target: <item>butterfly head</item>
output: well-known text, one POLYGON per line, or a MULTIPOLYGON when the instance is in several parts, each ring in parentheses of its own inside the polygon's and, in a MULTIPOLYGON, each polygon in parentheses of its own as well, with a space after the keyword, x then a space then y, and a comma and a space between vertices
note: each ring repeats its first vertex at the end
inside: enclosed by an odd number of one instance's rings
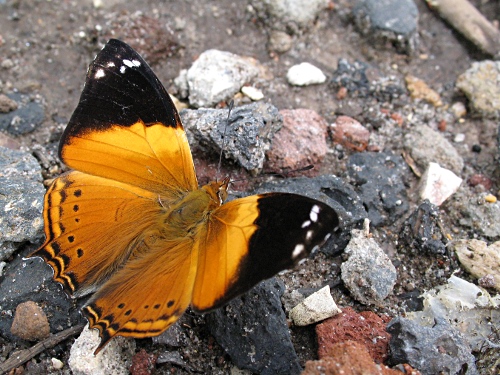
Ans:
POLYGON ((218 203, 219 207, 226 200, 228 195, 227 191, 230 180, 228 176, 221 181, 213 181, 208 184, 203 186, 202 189, 206 191, 214 201, 218 203))

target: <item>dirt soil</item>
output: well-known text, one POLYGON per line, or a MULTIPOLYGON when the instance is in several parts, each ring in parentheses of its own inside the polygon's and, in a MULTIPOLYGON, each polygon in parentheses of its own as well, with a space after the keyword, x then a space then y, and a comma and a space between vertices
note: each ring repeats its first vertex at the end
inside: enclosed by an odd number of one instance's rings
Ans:
MULTIPOLYGON (((281 55, 271 53, 267 50, 269 30, 246 2, 226 0, 198 1, 190 0, 138 1, 109 0, 96 8, 91 1, 35 1, 7 0, 0 3, 0 92, 7 93, 17 90, 44 104, 46 115, 44 123, 33 132, 15 139, 28 150, 39 150, 49 162, 44 172, 47 179, 60 171, 55 151, 59 136, 77 104, 88 65, 109 37, 119 38, 129 43, 143 55, 168 90, 176 94, 173 80, 182 69, 188 69, 202 51, 213 48, 256 58, 268 69, 271 79, 257 83, 267 99, 280 109, 305 108, 315 110, 331 124, 339 114, 351 115, 362 122, 371 116, 360 103, 338 100, 334 89, 328 84, 299 88, 291 87, 286 81, 285 76, 289 66, 306 61, 320 67, 329 77, 336 69, 339 58, 364 61, 377 68, 380 75, 402 77, 409 74, 420 78, 441 94, 445 104, 466 100, 453 88, 455 80, 475 61, 485 57, 426 7, 424 1, 415 0, 420 12, 418 49, 412 57, 397 53, 391 45, 374 46, 357 32, 349 15, 352 1, 332 1, 330 8, 321 13, 313 27, 300 35, 295 35, 293 49, 281 55)), ((340 285, 332 292, 339 305, 351 305, 360 310, 367 309, 352 300, 341 285, 337 271, 331 269, 332 260, 321 254, 303 265, 301 271, 285 277, 288 288, 315 288, 328 282, 340 285)), ((188 323, 193 327, 190 350, 183 357, 205 373, 226 373, 229 369, 228 358, 203 328, 203 317, 188 316, 188 323)), ((455 133, 465 133, 468 140, 490 150, 480 156, 466 151, 462 156, 474 168, 491 168, 494 153, 493 128, 481 133, 479 121, 470 118, 466 124, 449 124, 446 133, 451 140, 455 133)), ((423 290, 445 282, 452 270, 460 268, 452 261, 446 260, 436 263, 436 259, 424 257, 410 265, 416 288, 423 290)), ((314 332, 312 328, 292 328, 296 350, 302 362, 316 357, 314 332)), ((499 1, 472 1, 487 16, 499 15, 499 1)), ((400 311, 400 299, 394 298, 388 301, 386 306, 374 311, 394 314, 400 311)), ((338 161, 322 166, 323 171, 341 176, 345 173, 342 163, 338 161)), ((390 228, 385 228, 377 234, 383 244, 395 243, 390 228)), ((159 368, 155 373, 185 373, 185 369, 170 364, 159 368)), ((387 245, 387 251, 397 264, 402 262, 395 253, 394 245, 387 245)), ((396 153, 401 151, 401 145, 390 143, 391 134, 385 134, 387 142, 396 153)), ((149 340, 139 340, 139 345, 155 351, 149 340)), ((402 282, 398 281, 394 295, 404 292, 402 282)), ((439 124, 440 118, 434 118, 431 125, 439 124)), ((37 358, 51 358, 52 352, 37 358)), ((70 341, 63 351, 69 352, 70 341)))

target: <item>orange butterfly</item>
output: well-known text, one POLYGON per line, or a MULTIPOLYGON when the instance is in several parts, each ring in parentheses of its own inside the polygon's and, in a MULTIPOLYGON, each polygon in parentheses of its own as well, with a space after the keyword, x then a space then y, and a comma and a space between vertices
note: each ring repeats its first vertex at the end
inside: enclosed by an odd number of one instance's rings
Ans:
POLYGON ((30 256, 41 256, 54 270, 54 280, 62 284, 68 294, 78 297, 95 292, 83 309, 90 326, 99 330, 101 338, 96 355, 114 335, 140 338, 159 335, 177 320, 190 305, 194 311, 204 312, 221 306, 261 281, 286 268, 292 267, 326 239, 338 224, 337 213, 326 204, 300 195, 277 193, 254 195, 225 203, 229 179, 212 182, 199 188, 187 139, 177 111, 163 86, 144 60, 128 44, 111 39, 90 65, 80 101, 60 141, 59 158, 73 170, 56 179, 46 193, 44 201, 44 226, 46 242, 30 256))

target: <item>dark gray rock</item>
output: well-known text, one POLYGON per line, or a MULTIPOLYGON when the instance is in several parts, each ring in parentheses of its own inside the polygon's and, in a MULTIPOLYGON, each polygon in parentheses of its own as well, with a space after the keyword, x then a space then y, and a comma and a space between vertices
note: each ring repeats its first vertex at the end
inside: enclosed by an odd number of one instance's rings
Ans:
POLYGON ((29 241, 34 242, 41 238, 43 234, 42 212, 45 189, 42 183, 41 169, 36 159, 29 153, 0 147, 0 211, 2 215, 0 219, 0 261, 8 258, 22 242, 29 241))
POLYGON ((401 81, 396 77, 386 77, 381 74, 379 70, 371 66, 364 62, 356 60, 352 63, 345 59, 341 58, 338 62, 337 69, 333 74, 330 83, 331 87, 335 90, 342 88, 348 89, 349 97, 354 97, 375 99, 381 102, 390 102, 398 98, 406 93, 406 89, 401 81))
POLYGON ((16 93, 6 95, 18 103, 18 109, 8 113, 0 113, 0 129, 14 135, 23 135, 31 132, 43 122, 45 117, 45 112, 43 107, 40 103, 33 101, 29 101, 20 94, 16 93))
POLYGON ((399 237, 401 243, 415 250, 434 255, 446 253, 445 243, 441 240, 442 235, 438 224, 440 219, 438 207, 425 200, 411 215, 405 222, 399 237))
POLYGON ((408 211, 409 207, 406 188, 403 182, 404 175, 408 173, 408 169, 402 158, 390 152, 384 152, 380 153, 372 152, 354 153, 349 159, 347 165, 348 174, 357 187, 357 191, 361 197, 364 206, 367 211, 372 226, 376 227, 393 223, 408 211))
POLYGON ((180 115, 185 126, 189 141, 192 147, 219 154, 222 148, 225 157, 237 161, 241 166, 250 171, 256 172, 262 169, 265 159, 265 152, 270 149, 273 136, 282 126, 282 117, 279 113, 277 108, 270 104, 262 102, 258 102, 234 108, 228 117, 228 109, 211 109, 183 110, 180 115))
POLYGON ((271 181, 261 184, 256 191, 257 194, 267 192, 286 192, 304 195, 321 201, 329 205, 336 210, 340 220, 340 227, 319 250, 329 255, 334 255, 341 252, 345 248, 351 237, 351 229, 356 228, 361 228, 364 220, 368 215, 358 194, 354 191, 353 187, 338 177, 331 175, 324 175, 319 177, 311 178, 302 177, 271 181))
POLYGON ((478 374, 474 357, 471 353, 471 348, 461 334, 443 319, 436 319, 434 327, 426 327, 408 319, 397 317, 388 324, 386 329, 391 335, 390 346, 390 364, 395 365, 401 363, 407 363, 420 371, 423 375, 446 374, 455 374, 474 375, 478 374))
POLYGON ((353 13, 356 24, 361 33, 369 36, 376 43, 382 45, 387 41, 393 43, 398 50, 409 54, 413 53, 416 47, 418 35, 417 29, 419 12, 415 4, 412 0, 358 0, 353 7, 353 13))
POLYGON ((272 278, 261 283, 244 295, 234 299, 226 306, 206 315, 207 325, 211 333, 228 354, 235 365, 242 369, 247 369, 253 372, 265 375, 276 374, 299 374, 302 370, 292 343, 285 316, 280 299, 284 289, 283 283, 276 278, 272 278))

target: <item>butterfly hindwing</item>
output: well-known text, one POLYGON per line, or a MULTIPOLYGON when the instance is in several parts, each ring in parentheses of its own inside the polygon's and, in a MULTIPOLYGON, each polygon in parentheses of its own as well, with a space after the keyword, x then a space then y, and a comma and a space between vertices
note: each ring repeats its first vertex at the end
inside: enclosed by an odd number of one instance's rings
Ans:
POLYGON ((222 306, 233 298, 247 291, 259 282, 274 275, 280 271, 294 266, 317 246, 323 243, 339 223, 338 215, 331 207, 321 202, 299 195, 284 193, 268 193, 234 200, 224 204, 213 212, 206 226, 206 231, 198 238, 199 254, 198 271, 194 287, 192 305, 196 311, 205 311, 222 306))
POLYGON ((56 179, 45 195, 44 226, 46 241, 32 256, 40 256, 53 267, 55 280, 61 283, 69 295, 83 295, 95 289, 126 261, 136 244, 160 215, 161 207, 155 194, 133 186, 79 172, 73 171, 56 179))
POLYGON ((64 163, 74 169, 87 173, 127 183, 164 195, 175 195, 179 191, 198 189, 190 148, 178 114, 168 94, 156 76, 141 56, 125 43, 111 39, 90 65, 80 101, 69 122, 62 136, 59 148, 59 156, 64 163))
POLYGON ((90 327, 99 329, 101 337, 101 342, 97 349, 96 354, 114 335, 139 338, 157 336, 178 320, 190 304, 197 264, 197 253, 193 249, 192 239, 186 238, 181 238, 171 241, 166 241, 156 238, 146 244, 147 248, 118 271, 97 291, 83 309, 83 313, 89 321, 90 327))

